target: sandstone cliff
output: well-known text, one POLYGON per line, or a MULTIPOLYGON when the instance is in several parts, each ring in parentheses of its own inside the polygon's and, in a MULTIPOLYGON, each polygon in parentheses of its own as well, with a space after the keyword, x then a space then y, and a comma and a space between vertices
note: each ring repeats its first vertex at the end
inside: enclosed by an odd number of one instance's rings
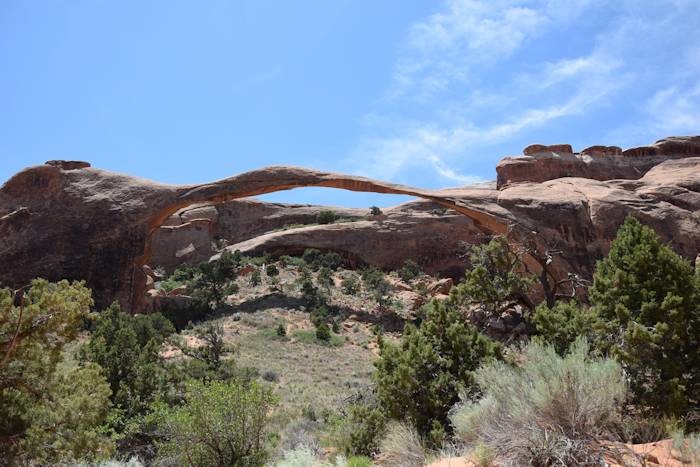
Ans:
MULTIPOLYGON (((147 279, 142 267, 154 263, 154 250, 171 259, 181 249, 165 250, 164 229, 170 228, 172 235, 192 235, 193 249, 218 237, 227 237, 232 246, 249 252, 289 252, 307 247, 331 248, 359 261, 393 268, 411 256, 433 272, 452 273, 460 267, 455 256, 460 241, 478 242, 495 233, 515 232, 514 241, 530 234, 541 244, 554 245, 564 253, 556 258, 555 274, 574 272, 589 276, 597 259, 604 255, 622 220, 629 212, 654 228, 662 238, 688 259, 694 259, 700 249, 700 157, 696 157, 699 137, 663 139, 652 146, 625 151, 601 148, 602 155, 592 155, 593 149, 574 155, 590 168, 589 158, 647 158, 624 177, 614 170, 594 172, 566 172, 569 162, 558 156, 526 159, 516 164, 507 159, 499 167, 500 189, 484 186, 432 191, 416 189, 362 178, 289 167, 266 168, 204 185, 171 186, 92 168, 87 163, 55 161, 20 172, 0 187, 0 282, 13 287, 22 286, 34 277, 84 279, 93 290, 99 307, 117 298, 127 310, 138 311, 144 304, 147 279), (351 190, 412 195, 424 199, 387 210, 382 219, 369 219, 356 222, 270 232, 295 218, 288 208, 246 201, 230 201, 269 192, 305 186, 325 186, 351 190), (431 213, 437 205, 452 210, 442 216, 431 213), (228 208, 237 210, 232 216, 222 215, 228 208), (545 177, 537 167, 548 167, 545 177), (274 220, 274 212, 286 212, 274 220), (182 211, 196 204, 196 209, 182 211)), ((560 145, 551 150, 556 156, 570 149, 560 145)), ((531 155, 547 151, 530 148, 531 155)), ((200 250, 203 258, 213 251, 200 250)))
POLYGON ((541 182, 564 177, 576 177, 593 179, 602 181, 616 179, 639 179, 653 167, 666 160, 700 156, 700 137, 671 137, 660 140, 652 145, 633 148, 625 150, 615 146, 592 146, 583 150, 579 153, 575 153, 570 145, 565 144, 548 146, 540 145, 531 145, 524 149, 523 156, 504 158, 496 168, 498 176, 497 183, 499 189, 517 182, 541 182))

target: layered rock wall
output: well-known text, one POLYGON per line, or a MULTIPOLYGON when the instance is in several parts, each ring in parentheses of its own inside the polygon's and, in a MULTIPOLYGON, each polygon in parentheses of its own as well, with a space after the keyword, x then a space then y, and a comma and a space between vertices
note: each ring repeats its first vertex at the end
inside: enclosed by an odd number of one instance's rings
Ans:
POLYGON ((579 153, 575 153, 570 145, 531 145, 524 149, 523 156, 505 158, 497 165, 497 187, 502 188, 515 183, 526 182, 541 182, 566 177, 577 177, 597 180, 630 179, 639 179, 652 168, 666 160, 700 156, 700 137, 671 137, 657 141, 654 145, 631 148, 624 151, 616 146, 592 146, 583 150, 579 153))

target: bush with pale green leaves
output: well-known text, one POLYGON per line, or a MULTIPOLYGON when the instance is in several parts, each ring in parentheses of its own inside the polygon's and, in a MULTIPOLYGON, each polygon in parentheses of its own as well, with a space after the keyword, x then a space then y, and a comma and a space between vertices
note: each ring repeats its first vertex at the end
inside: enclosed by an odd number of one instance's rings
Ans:
POLYGON ((457 434, 463 441, 476 445, 482 444, 497 453, 499 459, 509 465, 561 466, 576 465, 597 465, 602 461, 601 448, 597 441, 607 438, 619 421, 622 405, 628 392, 621 365, 613 359, 591 358, 586 340, 578 339, 565 357, 559 356, 553 347, 537 342, 530 343, 524 351, 522 365, 515 366, 502 362, 491 362, 475 372, 475 379, 483 394, 477 402, 467 399, 453 409, 451 419, 457 434))

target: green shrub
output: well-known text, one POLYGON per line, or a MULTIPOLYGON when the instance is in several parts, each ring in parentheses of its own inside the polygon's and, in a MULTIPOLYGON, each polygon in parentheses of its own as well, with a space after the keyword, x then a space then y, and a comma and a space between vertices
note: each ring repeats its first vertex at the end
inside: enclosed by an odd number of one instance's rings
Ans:
POLYGON ((326 347, 341 347, 345 343, 345 339, 341 336, 331 334, 329 340, 322 340, 317 338, 316 334, 316 330, 298 330, 293 333, 293 338, 298 342, 311 345, 318 345, 326 347))
POLYGON ((317 216, 317 224, 330 224, 334 223, 337 217, 336 213, 331 210, 321 210, 317 216))
POLYGON ((286 336, 287 332, 286 331, 286 326, 282 323, 280 323, 277 328, 276 331, 277 336, 283 337, 286 336))
POLYGON ((268 264, 265 269, 265 272, 268 277, 275 277, 279 275, 279 271, 275 264, 268 264))
POLYGON ((322 320, 316 327, 316 338, 321 341, 329 342, 331 338, 331 331, 327 323, 322 320))
POLYGON ((204 310, 215 311, 224 306, 226 297, 238 290, 235 281, 238 269, 244 260, 239 251, 232 252, 226 249, 216 261, 205 261, 195 267, 181 266, 167 279, 161 284, 165 289, 179 285, 187 285, 189 293, 195 301, 189 314, 199 315, 204 310))
POLYGON ((279 260, 283 265, 288 266, 293 266, 301 268, 307 266, 306 261, 301 257, 292 256, 284 255, 279 258, 279 260))
POLYGON ((596 465, 602 461, 601 448, 597 441, 609 438, 610 429, 618 422, 621 408, 626 396, 626 385, 621 365, 612 359, 591 359, 586 339, 578 339, 565 357, 560 357, 553 347, 534 342, 525 349, 521 367, 513 367, 501 362, 493 362, 485 365, 476 371, 476 380, 483 396, 476 402, 466 401, 456 407, 451 416, 457 434, 470 443, 482 443, 497 453, 500 460, 509 465, 596 465))
POLYGON ((530 319, 541 339, 555 348, 558 354, 564 355, 576 339, 580 336, 586 337, 589 342, 595 342, 597 331, 601 328, 602 324, 595 311, 584 307, 574 302, 557 302, 554 307, 550 308, 544 303, 538 306, 530 319))
POLYGON ((310 274, 308 270, 303 269, 299 281, 300 285, 301 297, 307 308, 307 309, 311 309, 325 305, 326 301, 324 296, 314 284, 310 274))
POLYGON ((477 467, 491 467, 495 465, 496 455, 494 451, 489 447, 479 442, 472 450, 470 454, 471 460, 472 458, 477 467))
POLYGON ((318 260, 319 267, 324 267, 328 268, 333 271, 334 271, 341 267, 343 263, 343 259, 341 255, 337 253, 333 252, 326 252, 319 257, 318 260))
POLYGON ((251 273, 250 277, 249 282, 251 286, 257 286, 261 284, 261 276, 260 271, 256 269, 256 270, 251 273))
POLYGON ((409 282, 417 277, 422 274, 420 267, 417 263, 410 259, 405 261, 401 268, 398 270, 398 274, 401 279, 406 282, 409 282))
POLYGON ((184 355, 200 361, 206 365, 208 369, 214 372, 218 371, 222 364, 222 357, 227 354, 232 353, 232 349, 224 343, 223 336, 224 334, 222 325, 218 323, 209 323, 195 329, 195 335, 203 344, 195 347, 189 346, 185 341, 178 336, 171 338, 169 342, 182 351, 184 355))
MULTIPOLYGON (((150 402, 167 391, 167 378, 159 352, 166 337, 174 332, 174 327, 159 314, 145 315, 132 315, 122 312, 118 304, 114 303, 109 308, 94 316, 93 327, 89 341, 80 350, 80 360, 94 362, 100 366, 111 388, 111 400, 126 419, 145 413, 150 402)), ((121 420, 116 428, 120 431, 125 420, 121 420)))
POLYGON ((355 275, 351 274, 343 278, 341 282, 341 289, 344 294, 349 295, 356 295, 359 291, 360 285, 355 275))
POLYGON ((317 265, 318 259, 321 255, 321 251, 317 249, 313 248, 307 248, 303 253, 302 257, 303 261, 313 269, 317 269, 317 265))
POLYGON ((254 382, 245 385, 235 382, 229 383, 214 381, 208 384, 193 382, 188 385, 184 404, 173 409, 158 403, 152 416, 163 439, 157 443, 159 461, 171 465, 219 465, 256 466, 262 465, 267 458, 266 445, 266 429, 269 411, 276 405, 277 399, 269 389, 254 382))
POLYGON ((380 443, 385 434, 387 421, 385 416, 376 400, 360 400, 347 406, 344 416, 337 430, 336 437, 338 447, 343 450, 346 455, 359 455, 372 456, 378 453, 380 443))
POLYGON ((385 281, 385 275, 383 271, 376 267, 370 266, 362 271, 361 276, 364 286, 368 290, 372 290, 376 288, 382 281, 385 281))
POLYGON ((361 276, 365 287, 370 293, 381 309, 387 307, 391 302, 391 298, 390 294, 391 290, 391 286, 386 279, 386 276, 383 271, 375 267, 371 267, 364 270, 361 276))
POLYGON ((369 214, 372 216, 377 216, 382 214, 382 210, 379 207, 375 206, 371 206, 369 209, 369 214))
POLYGON ((322 323, 327 323, 329 318, 330 314, 327 307, 322 305, 314 308, 311 312, 309 317, 312 323, 316 326, 318 326, 322 323))
POLYGON ((519 256, 510 249, 507 239, 502 236, 496 236, 488 244, 473 247, 470 254, 471 269, 466 270, 465 280, 450 290, 450 298, 460 304, 477 305, 481 306, 486 313, 492 316, 498 316, 503 306, 509 306, 512 301, 524 298, 526 293, 533 281, 532 277, 523 274, 523 266, 519 256))
POLYGON ((322 266, 319 270, 317 277, 318 282, 323 288, 329 289, 334 286, 334 280, 332 271, 328 267, 322 266))
POLYGON ((164 280, 160 282, 160 286, 166 291, 170 291, 178 286, 185 285, 191 281, 196 273, 197 272, 196 267, 188 264, 181 264, 175 269, 171 275, 164 280))
POLYGON ((211 313, 211 309, 209 305, 198 300, 193 300, 185 306, 178 306, 177 304, 165 305, 160 308, 160 314, 166 319, 171 322, 177 331, 181 331, 187 328, 190 324, 198 322, 203 320, 211 313))
POLYGON ((377 386, 377 393, 383 408, 391 418, 407 420, 415 426, 419 434, 428 442, 432 444, 446 432, 451 432, 448 416, 449 411, 459 399, 459 394, 474 391, 474 372, 481 363, 500 357, 500 346, 480 333, 467 322, 458 308, 449 304, 433 301, 426 306, 426 318, 419 329, 408 324, 398 347, 382 340, 379 360, 375 362, 376 370, 374 375, 377 386))
POLYGON ((305 263, 314 271, 319 270, 319 268, 325 267, 334 271, 338 269, 343 263, 343 259, 338 253, 330 252, 322 253, 319 249, 310 248, 305 250, 302 257, 305 263))
POLYGON ((653 413, 681 417, 700 406, 700 297, 693 269, 690 264, 661 242, 653 230, 629 216, 620 228, 607 257, 598 262, 590 294, 591 305, 607 327, 598 341, 600 349, 618 359, 630 377, 630 384, 634 402, 642 409, 647 408, 653 413))
POLYGON ((242 256, 240 258, 240 265, 252 265, 260 268, 264 265, 270 262, 271 259, 270 256, 265 254, 266 255, 252 257, 242 256))
POLYGON ((363 456, 354 456, 347 459, 346 467, 372 467, 372 463, 370 458, 363 456))

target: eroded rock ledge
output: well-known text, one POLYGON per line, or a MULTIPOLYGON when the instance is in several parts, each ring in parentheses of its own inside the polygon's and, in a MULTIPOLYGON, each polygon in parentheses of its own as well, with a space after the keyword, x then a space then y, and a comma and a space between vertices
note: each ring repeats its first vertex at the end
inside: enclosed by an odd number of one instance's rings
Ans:
POLYGON ((537 144, 526 147, 523 152, 524 156, 504 158, 496 167, 498 188, 521 182, 542 182, 564 177, 579 177, 597 180, 628 179, 639 179, 653 167, 666 160, 700 156, 700 137, 695 136, 687 137, 671 137, 659 140, 654 145, 631 148, 623 151, 619 146, 591 146, 576 154, 570 145, 564 144, 546 146, 537 144))

